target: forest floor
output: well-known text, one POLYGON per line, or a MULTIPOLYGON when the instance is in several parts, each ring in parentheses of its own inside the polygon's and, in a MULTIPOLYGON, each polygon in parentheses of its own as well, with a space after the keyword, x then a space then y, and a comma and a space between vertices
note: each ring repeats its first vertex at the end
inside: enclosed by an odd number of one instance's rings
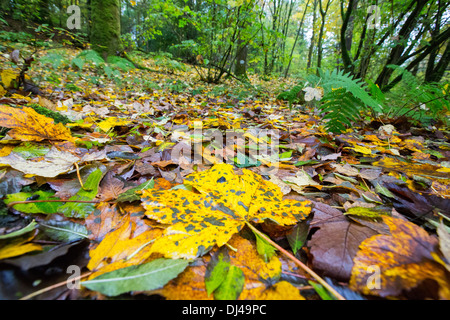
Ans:
POLYGON ((217 85, 200 82, 194 68, 160 55, 152 57, 134 56, 138 63, 154 71, 136 69, 121 58, 106 64, 91 52, 65 48, 35 50, 26 44, 1 43, 2 86, 0 94, 0 123, 2 135, 0 157, 0 196, 3 200, 0 216, 0 299, 105 299, 109 297, 165 299, 365 299, 384 298, 407 299, 450 299, 450 188, 450 145, 448 128, 424 127, 403 130, 375 119, 369 123, 359 123, 340 134, 330 134, 325 129, 322 117, 311 105, 292 105, 277 99, 278 94, 296 84, 294 79, 264 79, 251 75, 249 85, 230 78, 217 85), (34 60, 25 74, 40 89, 34 93, 11 89, 23 62, 13 63, 16 48, 24 59, 33 53, 34 60), (38 106, 54 111, 47 114, 38 106))

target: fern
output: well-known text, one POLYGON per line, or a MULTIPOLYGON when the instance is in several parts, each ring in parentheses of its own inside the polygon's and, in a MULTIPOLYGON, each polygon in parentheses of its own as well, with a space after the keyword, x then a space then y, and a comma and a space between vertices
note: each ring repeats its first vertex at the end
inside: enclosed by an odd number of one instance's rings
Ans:
POLYGON ((388 115, 392 118, 407 116, 416 120, 420 120, 426 115, 434 117, 442 116, 444 108, 450 108, 449 96, 447 91, 442 89, 445 87, 436 83, 423 83, 409 71, 402 67, 394 65, 389 65, 388 67, 392 68, 402 76, 402 79, 395 89, 390 92, 387 96, 390 100, 392 104, 391 109, 388 115))
POLYGON ((293 103, 300 103, 304 102, 302 98, 303 96, 303 86, 301 85, 296 85, 289 90, 281 93, 277 96, 277 99, 280 100, 288 101, 289 102, 289 106, 291 107, 293 103))
POLYGON ((359 111, 363 104, 361 100, 357 98, 349 91, 344 88, 329 91, 323 98, 324 103, 319 108, 321 112, 325 113, 324 119, 328 120, 325 125, 325 127, 329 132, 338 133, 344 132, 347 126, 351 126, 353 122, 360 118, 359 111))
POLYGON ((329 93, 334 89, 342 88, 346 91, 351 93, 355 97, 361 100, 362 104, 371 108, 373 113, 382 113, 383 109, 382 105, 368 94, 365 88, 365 84, 362 80, 358 79, 353 79, 350 73, 344 74, 344 71, 333 70, 332 72, 324 72, 319 68, 319 74, 321 78, 321 85, 324 89, 325 93, 329 93))

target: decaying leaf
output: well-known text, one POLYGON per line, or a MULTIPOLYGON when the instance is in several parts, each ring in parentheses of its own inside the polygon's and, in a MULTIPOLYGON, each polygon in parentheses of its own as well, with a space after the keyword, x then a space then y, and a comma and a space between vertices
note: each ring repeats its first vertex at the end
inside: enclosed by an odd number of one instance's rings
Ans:
POLYGON ((338 210, 317 202, 313 210, 314 217, 311 223, 311 227, 319 227, 319 230, 314 233, 311 239, 308 243, 313 258, 312 262, 313 268, 325 276, 331 277, 342 281, 346 281, 350 278, 353 265, 353 260, 362 241, 378 233, 370 228, 355 222, 345 216, 338 210))
POLYGON ((38 113, 31 108, 25 107, 23 109, 10 107, 5 105, 0 105, 0 126, 8 127, 12 129, 8 133, 12 138, 24 141, 62 140, 69 141, 74 141, 69 129, 66 128, 62 123, 54 124, 54 120, 38 113))
POLYGON ((12 153, 4 157, 0 157, 0 164, 8 165, 17 170, 26 174, 35 175, 43 177, 55 177, 60 174, 67 172, 73 167, 74 163, 79 161, 80 159, 69 152, 59 150, 55 147, 51 147, 53 148, 41 159, 39 161, 27 160, 15 153, 12 153))
POLYGON ((267 218, 281 225, 292 225, 306 217, 311 210, 309 201, 282 200, 282 194, 278 187, 270 182, 264 180, 252 172, 244 169, 241 176, 234 174, 232 166, 225 164, 218 164, 207 171, 193 174, 185 178, 185 182, 201 192, 200 194, 181 189, 155 192, 144 190, 142 198, 147 216, 163 224, 169 224, 169 227, 165 229, 164 236, 156 240, 152 247, 155 252, 159 252, 168 257, 177 258, 181 257, 190 259, 209 251, 214 245, 221 246, 228 242, 232 235, 240 231, 247 221, 262 222, 267 218))
POLYGON ((353 289, 369 295, 375 295, 383 297, 396 296, 409 291, 421 285, 429 288, 421 291, 424 295, 435 288, 429 281, 436 282, 438 291, 428 297, 438 297, 442 299, 450 299, 449 275, 443 267, 435 261, 432 254, 437 252, 438 241, 435 236, 430 236, 425 230, 410 222, 397 218, 383 216, 384 222, 389 226, 391 235, 376 235, 367 239, 361 243, 360 248, 354 260, 350 285, 353 289))

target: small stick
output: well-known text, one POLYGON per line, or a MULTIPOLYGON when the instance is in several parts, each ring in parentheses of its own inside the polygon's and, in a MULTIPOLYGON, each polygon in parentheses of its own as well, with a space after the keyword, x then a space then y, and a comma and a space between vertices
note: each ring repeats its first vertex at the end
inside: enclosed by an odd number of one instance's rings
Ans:
POLYGON ((256 233, 273 246, 289 258, 295 263, 308 273, 318 282, 331 293, 339 300, 347 300, 341 295, 323 279, 318 275, 311 269, 300 261, 294 256, 290 253, 281 247, 273 241, 267 236, 261 232, 252 225, 246 221, 246 224, 256 233))

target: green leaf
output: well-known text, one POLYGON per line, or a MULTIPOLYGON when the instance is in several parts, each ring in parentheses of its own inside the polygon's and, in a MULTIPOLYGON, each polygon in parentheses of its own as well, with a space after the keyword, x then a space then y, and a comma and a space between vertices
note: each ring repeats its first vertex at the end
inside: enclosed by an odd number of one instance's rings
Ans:
POLYGON ((221 249, 213 256, 210 262, 207 267, 205 275, 205 285, 208 295, 215 291, 222 283, 226 277, 228 273, 230 267, 229 258, 227 251, 221 249))
POLYGON ((333 295, 329 295, 331 294, 320 284, 312 281, 308 281, 309 284, 313 286, 315 290, 318 294, 323 300, 336 300, 333 295))
POLYGON ((25 142, 20 145, 14 148, 13 151, 14 152, 18 154, 23 158, 29 160, 27 159, 43 156, 47 154, 50 150, 47 146, 43 146, 36 143, 29 142, 25 142))
POLYGON ((306 241, 308 236, 309 230, 309 219, 307 219, 297 224, 286 236, 290 246, 294 254, 295 254, 302 248, 306 241))
MULTIPOLYGON (((85 201, 94 199, 98 192, 99 183, 103 175, 102 171, 99 169, 97 169, 89 175, 84 184, 84 189, 82 188, 73 196, 68 200, 80 200, 85 201)), ((67 217, 80 218, 84 218, 94 211, 94 204, 88 203, 83 203, 69 202, 65 204, 58 207, 58 212, 63 213, 67 217)))
MULTIPOLYGON (((21 212, 37 214, 37 213, 48 214, 53 214, 58 212, 58 208, 60 205, 60 203, 54 202, 36 202, 34 203, 20 204, 14 205, 14 209, 15 209, 21 212)), ((54 192, 49 192, 40 190, 33 193, 27 192, 21 192, 7 195, 4 201, 7 204, 17 201, 25 201, 31 197, 32 197, 36 200, 57 200, 60 198, 54 197, 54 192)))
POLYGON ((25 227, 21 229, 7 234, 1 235, 0 236, 0 240, 6 239, 22 235, 29 232, 34 230, 37 224, 34 220, 32 222, 25 227))
POLYGON ((352 215, 361 217, 372 218, 372 219, 379 218, 381 217, 382 213, 375 210, 369 208, 359 207, 351 207, 343 214, 346 215, 352 215))
POLYGON ((135 291, 144 291, 157 289, 162 287, 170 281, 178 276, 189 264, 189 260, 181 259, 168 259, 160 258, 144 264, 127 267, 103 274, 91 280, 81 282, 81 285, 91 290, 96 291, 108 296, 116 296, 125 293, 135 291))
POLYGON ((307 160, 305 161, 299 161, 294 164, 294 166, 297 166, 310 165, 319 163, 319 161, 315 160, 307 160))
POLYGON ((138 186, 128 190, 123 193, 119 194, 117 198, 117 201, 122 202, 131 202, 135 201, 140 200, 141 195, 137 194, 137 192, 140 192, 145 189, 153 189, 155 182, 152 177, 152 179, 143 183, 138 186))
POLYGON ((225 278, 220 285, 214 292, 214 298, 217 300, 235 300, 238 298, 244 287, 245 279, 243 271, 239 267, 231 265, 227 273, 225 278))
POLYGON ((47 236, 56 241, 60 241, 65 243, 77 240, 84 238, 88 238, 88 232, 85 226, 71 221, 66 221, 48 220, 43 223, 39 223, 39 227, 47 236))
POLYGON ((258 234, 257 233, 253 231, 256 237, 257 249, 258 254, 263 258, 266 263, 268 262, 275 253, 277 249, 270 244, 258 234))

